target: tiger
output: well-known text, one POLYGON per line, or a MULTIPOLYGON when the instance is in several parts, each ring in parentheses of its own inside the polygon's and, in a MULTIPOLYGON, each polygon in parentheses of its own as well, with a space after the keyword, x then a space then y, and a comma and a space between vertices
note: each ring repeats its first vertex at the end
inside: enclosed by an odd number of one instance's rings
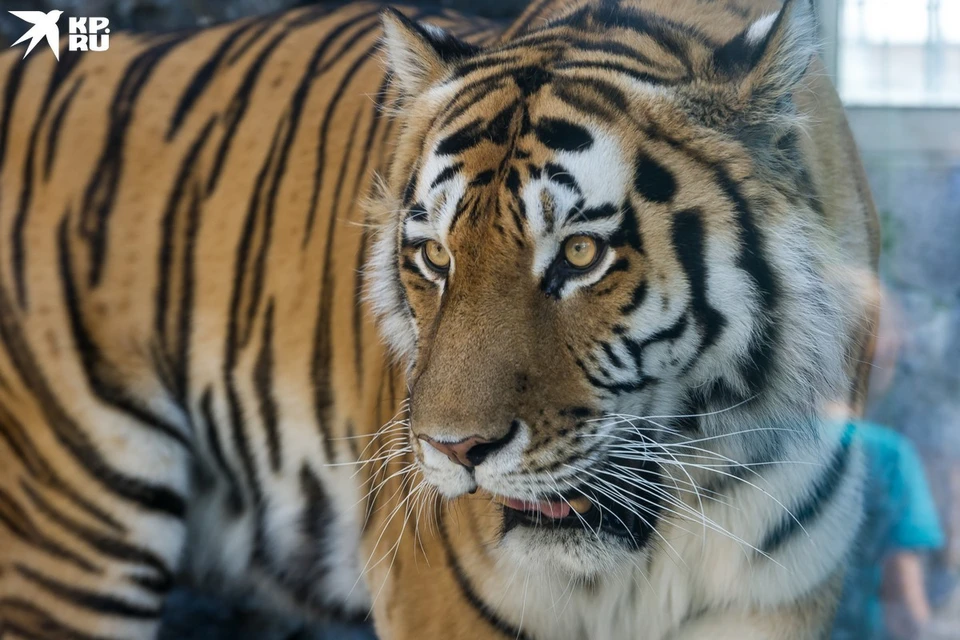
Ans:
POLYGON ((356 2, 334 8, 324 4, 192 30, 111 36, 108 52, 7 51, 0 64, 0 638, 108 640, 156 637, 168 592, 182 580, 243 594, 286 617, 372 619, 382 640, 501 639, 552 640, 813 640, 827 637, 861 512, 862 458, 852 420, 863 410, 877 311, 878 226, 871 195, 839 99, 819 58, 816 16, 809 0, 535 0, 509 25, 448 12, 356 2))

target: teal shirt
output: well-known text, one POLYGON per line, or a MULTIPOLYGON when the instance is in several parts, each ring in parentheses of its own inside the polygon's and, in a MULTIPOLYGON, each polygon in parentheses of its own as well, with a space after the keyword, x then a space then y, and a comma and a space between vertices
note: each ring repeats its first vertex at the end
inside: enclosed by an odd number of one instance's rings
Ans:
POLYGON ((905 550, 923 552, 940 548, 944 543, 944 536, 921 461, 910 441, 891 429, 868 423, 858 423, 856 427, 857 436, 863 446, 867 468, 865 491, 865 520, 848 571, 832 640, 880 640, 885 638, 883 605, 880 598, 884 561, 890 553, 905 550))

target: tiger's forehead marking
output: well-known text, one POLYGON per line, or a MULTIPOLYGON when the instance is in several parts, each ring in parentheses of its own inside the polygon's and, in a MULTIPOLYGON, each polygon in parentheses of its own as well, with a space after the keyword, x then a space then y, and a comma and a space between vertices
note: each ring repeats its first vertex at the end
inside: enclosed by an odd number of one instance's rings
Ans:
POLYGON ((448 233, 467 188, 468 178, 463 171, 463 164, 454 157, 437 154, 434 149, 421 170, 421 176, 416 193, 416 200, 427 213, 426 219, 437 239, 445 245, 448 241, 448 233))
MULTIPOLYGON (((520 230, 534 243, 534 274, 542 274, 565 237, 577 234, 608 236, 616 231, 622 219, 619 208, 626 196, 633 171, 632 163, 616 136, 597 125, 548 116, 532 119, 529 133, 513 149, 503 148, 508 169, 499 173, 522 178, 514 196, 521 201, 525 228, 520 230)), ((449 153, 447 148, 458 132, 434 141, 419 174, 413 199, 424 212, 406 219, 407 237, 430 237, 447 244, 459 207, 464 207, 470 187, 490 179, 491 169, 466 166, 463 156, 449 153)), ((508 177, 498 188, 505 191, 513 190, 508 177)), ((470 132, 470 124, 463 128, 470 132)))
POLYGON ((527 215, 527 222, 534 244, 534 275, 542 275, 556 254, 563 240, 571 235, 581 234, 608 237, 618 229, 622 221, 620 206, 627 194, 630 170, 620 145, 612 135, 592 126, 589 130, 591 143, 574 150, 555 150, 553 158, 538 176, 532 176, 520 191, 527 215))

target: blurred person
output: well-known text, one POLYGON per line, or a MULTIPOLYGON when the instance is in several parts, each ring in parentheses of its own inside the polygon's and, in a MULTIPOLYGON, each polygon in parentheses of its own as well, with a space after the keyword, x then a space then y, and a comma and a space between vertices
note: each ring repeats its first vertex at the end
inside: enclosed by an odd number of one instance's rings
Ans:
POLYGON ((937 638, 960 638, 960 592, 955 589, 960 568, 960 467, 956 453, 943 438, 953 429, 947 425, 932 429, 919 425, 910 430, 905 423, 915 422, 909 417, 916 414, 910 407, 910 394, 896 381, 901 372, 909 370, 911 365, 899 363, 905 351, 916 350, 916 345, 911 346, 915 331, 903 302, 892 288, 880 283, 880 318, 875 342, 869 386, 870 414, 897 431, 905 434, 916 446, 930 485, 930 492, 941 519, 944 541, 937 553, 929 553, 924 564, 928 599, 935 611, 935 622, 950 629, 943 637, 929 630, 937 638))
POLYGON ((947 549, 945 553, 947 565, 956 570, 960 570, 960 466, 951 470, 949 477, 950 494, 952 499, 952 506, 948 528, 949 533, 947 549))
POLYGON ((944 546, 944 537, 922 463, 912 444, 906 437, 887 427, 864 422, 857 425, 857 433, 864 449, 867 468, 865 499, 865 520, 848 571, 833 636, 833 640, 902 640, 918 638, 931 619, 931 607, 925 583, 924 556, 944 546))

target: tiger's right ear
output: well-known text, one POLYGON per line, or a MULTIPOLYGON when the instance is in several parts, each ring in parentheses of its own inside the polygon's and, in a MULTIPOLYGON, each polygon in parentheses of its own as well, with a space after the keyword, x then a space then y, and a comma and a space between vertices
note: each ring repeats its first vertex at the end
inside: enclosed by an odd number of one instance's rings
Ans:
POLYGON ((479 52, 480 48, 465 42, 441 28, 412 20, 393 8, 386 8, 381 13, 381 20, 384 33, 384 42, 388 65, 394 85, 398 87, 403 98, 420 94, 431 84, 443 76, 455 63, 479 52))
POLYGON ((713 57, 713 67, 718 78, 739 87, 741 98, 746 98, 750 110, 758 113, 775 111, 779 103, 793 92, 817 55, 819 42, 818 27, 812 0, 785 0, 780 11, 757 20, 745 30, 715 51, 713 57))

